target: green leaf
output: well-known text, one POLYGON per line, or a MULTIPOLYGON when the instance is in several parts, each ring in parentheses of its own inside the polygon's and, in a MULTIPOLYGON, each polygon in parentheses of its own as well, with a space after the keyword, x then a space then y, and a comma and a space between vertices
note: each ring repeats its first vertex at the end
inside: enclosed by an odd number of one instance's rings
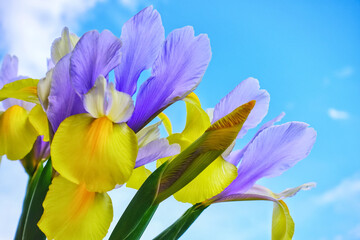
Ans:
POLYGON ((38 227, 37 224, 40 219, 43 212, 42 204, 44 200, 50 184, 52 175, 52 167, 51 160, 48 160, 44 168, 40 162, 38 169, 29 183, 23 206, 23 211, 19 223, 15 238, 16 240, 45 239, 45 236, 38 227))
POLYGON ((151 174, 140 188, 128 206, 115 227, 109 239, 111 240, 130 239, 139 239, 147 226, 155 211, 158 205, 154 203, 157 194, 159 182, 164 169, 168 163, 164 163, 164 164, 151 174))
POLYGON ((37 93, 37 85, 39 81, 38 79, 33 79, 29 78, 27 79, 23 79, 12 82, 5 85, 4 85, 2 89, 0 89, 0 101, 2 101, 8 98, 13 98, 21 100, 38 104, 40 104, 37 93))
POLYGON ((180 238, 185 232, 200 215, 208 206, 209 205, 199 204, 201 203, 194 205, 190 208, 174 223, 160 234, 156 237, 155 236, 154 240, 174 240, 180 238))
POLYGON ((232 112, 209 127, 203 135, 169 163, 165 163, 153 173, 148 178, 141 187, 128 206, 116 226, 109 240, 120 239, 139 239, 153 215, 158 205, 164 200, 179 190, 191 181, 207 167, 212 162, 227 149, 234 140, 255 104, 255 101, 251 101, 239 107, 232 112))

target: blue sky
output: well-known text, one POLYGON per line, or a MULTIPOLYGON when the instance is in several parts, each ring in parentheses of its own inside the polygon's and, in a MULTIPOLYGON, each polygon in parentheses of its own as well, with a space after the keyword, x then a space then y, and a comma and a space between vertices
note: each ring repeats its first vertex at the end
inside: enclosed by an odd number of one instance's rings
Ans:
MULTIPOLYGON (((313 181, 318 183, 316 188, 299 194, 287 202, 296 224, 294 239, 338 240, 347 239, 360 239, 360 148, 358 138, 360 131, 360 1, 333 1, 250 1, 160 0, 156 1, 134 0, 101 0, 76 1, 64 0, 44 2, 40 0, 14 0, 0 3, 0 57, 7 53, 16 54, 20 61, 20 74, 36 77, 44 76, 46 69, 45 59, 50 55, 50 46, 53 39, 59 35, 63 26, 80 35, 91 29, 108 29, 120 37, 122 24, 136 12, 151 4, 159 11, 167 34, 173 29, 189 25, 194 26, 196 34, 207 33, 210 39, 213 54, 211 62, 202 82, 196 91, 205 108, 212 107, 241 81, 248 77, 258 78, 261 86, 271 94, 270 109, 265 121, 284 111, 286 115, 283 121, 305 121, 317 130, 318 138, 310 156, 279 177, 272 179, 265 179, 259 182, 276 191, 313 181)), ((243 202, 211 205, 182 238, 184 239, 270 239, 272 204, 267 202, 243 202)), ((10 239, 14 234, 26 185, 26 176, 19 163, 3 159, 0 169, 0 239, 10 239)), ((170 199, 161 205, 143 239, 150 239, 180 216, 189 206, 170 199)), ((134 190, 111 191, 115 210, 115 222, 130 200, 134 190)), ((177 131, 182 130, 185 122, 183 103, 178 103, 167 110, 177 131)), ((256 131, 249 132, 241 144, 245 144, 256 131)))

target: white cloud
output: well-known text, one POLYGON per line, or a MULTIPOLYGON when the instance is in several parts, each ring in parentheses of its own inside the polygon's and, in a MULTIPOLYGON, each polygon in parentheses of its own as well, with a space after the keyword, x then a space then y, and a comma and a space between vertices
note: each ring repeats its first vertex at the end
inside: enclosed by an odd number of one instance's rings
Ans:
MULTIPOLYGON (((356 174, 356 176, 345 179, 336 186, 333 188, 324 193, 320 196, 317 198, 317 202, 321 204, 325 204, 340 203, 344 204, 346 202, 350 203, 348 202, 354 203, 353 201, 360 198, 360 176, 356 174)), ((357 205, 360 205, 360 203, 357 203, 357 205)))
POLYGON ((349 66, 347 66, 337 71, 335 74, 338 78, 346 78, 352 76, 354 74, 354 70, 353 67, 349 66))
POLYGON ((329 108, 328 110, 328 114, 330 118, 337 120, 345 120, 349 118, 349 113, 345 111, 338 110, 333 108, 329 108))
POLYGON ((139 5, 139 0, 119 0, 122 5, 132 11, 138 10, 137 9, 139 5))
POLYGON ((19 73, 23 75, 28 75, 32 77, 41 77, 45 75, 46 69, 46 60, 50 55, 50 47, 53 40, 60 35, 61 31, 64 26, 68 26, 70 30, 75 31, 77 27, 77 20, 87 11, 93 7, 100 0, 60 0, 54 1, 32 0, 13 0, 9 1, 0 1, 0 19, 1 25, 2 45, 8 53, 17 55, 19 58, 19 73))

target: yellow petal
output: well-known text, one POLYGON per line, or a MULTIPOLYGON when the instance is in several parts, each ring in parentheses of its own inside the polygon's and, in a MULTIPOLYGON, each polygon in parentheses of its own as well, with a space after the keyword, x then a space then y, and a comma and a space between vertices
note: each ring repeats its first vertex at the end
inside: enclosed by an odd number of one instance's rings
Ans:
POLYGON ((23 79, 12 82, 5 85, 4 85, 2 89, 0 89, 0 101, 1 101, 8 98, 13 98, 22 100, 38 104, 40 103, 37 94, 37 85, 39 81, 40 80, 34 79, 29 79, 23 79))
POLYGON ((237 168, 232 164, 219 157, 213 162, 193 180, 183 188, 174 194, 175 199, 182 202, 186 202, 194 204, 201 202, 214 196, 218 194, 224 190, 237 176, 237 168))
POLYGON ((160 120, 161 120, 164 125, 166 132, 167 130, 168 135, 171 135, 172 133, 172 125, 170 120, 166 114, 162 112, 158 115, 158 116, 160 120))
POLYGON ((294 222, 290 214, 289 210, 287 206, 283 200, 278 200, 280 201, 274 202, 274 204, 272 222, 272 240, 291 240, 294 234, 294 230, 295 226, 294 222))
POLYGON ((48 142, 49 140, 49 128, 47 116, 45 112, 43 110, 41 106, 39 104, 32 108, 31 112, 30 110, 29 119, 34 128, 36 129, 39 135, 44 136, 44 137, 43 141, 48 142))
POLYGON ((60 176, 54 178, 45 199, 43 204, 44 212, 38 224, 39 228, 44 232, 48 239, 84 240, 94 240, 103 239, 107 232, 113 217, 113 210, 111 200, 107 193, 102 193, 88 192, 84 185, 78 185, 71 182, 60 176))
POLYGON ((128 188, 139 189, 151 173, 151 171, 147 169, 143 166, 142 166, 135 169, 134 170, 130 178, 126 184, 126 185, 128 188))
POLYGON ((95 119, 88 114, 78 114, 65 119, 60 125, 54 137, 51 148, 51 154, 54 168, 64 177, 73 182, 79 184, 84 182, 88 191, 103 192, 111 190, 117 185, 123 184, 129 179, 134 167, 138 149, 136 135, 125 123, 115 124, 106 117, 95 119))
POLYGON ((211 125, 209 117, 205 111, 201 108, 201 105, 199 100, 197 96, 193 93, 192 93, 187 96, 184 100, 186 104, 187 116, 185 129, 183 130, 182 135, 186 138, 191 141, 194 141, 201 136, 210 125, 211 125))
POLYGON ((8 159, 13 160, 17 160, 22 158, 31 151, 33 145, 38 135, 36 131, 31 124, 29 120, 27 111, 23 108, 17 105, 14 105, 6 110, 6 111, 0 114, 0 156, 6 154, 8 159))

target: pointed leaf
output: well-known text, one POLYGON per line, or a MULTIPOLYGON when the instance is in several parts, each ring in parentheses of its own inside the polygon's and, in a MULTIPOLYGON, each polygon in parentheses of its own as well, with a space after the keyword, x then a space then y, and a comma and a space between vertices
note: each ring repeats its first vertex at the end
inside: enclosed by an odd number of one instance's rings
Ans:
POLYGON ((19 225, 16 233, 15 240, 40 239, 45 239, 45 235, 41 232, 37 225, 43 212, 42 204, 44 200, 50 184, 52 175, 52 165, 49 159, 44 168, 40 163, 38 169, 29 184, 28 190, 24 201, 23 210, 19 223, 19 225))
POLYGON ((194 205, 190 208, 173 224, 156 237, 155 236, 154 240, 172 240, 180 238, 185 232, 200 215, 208 206, 209 205, 197 204, 195 205, 194 205))

